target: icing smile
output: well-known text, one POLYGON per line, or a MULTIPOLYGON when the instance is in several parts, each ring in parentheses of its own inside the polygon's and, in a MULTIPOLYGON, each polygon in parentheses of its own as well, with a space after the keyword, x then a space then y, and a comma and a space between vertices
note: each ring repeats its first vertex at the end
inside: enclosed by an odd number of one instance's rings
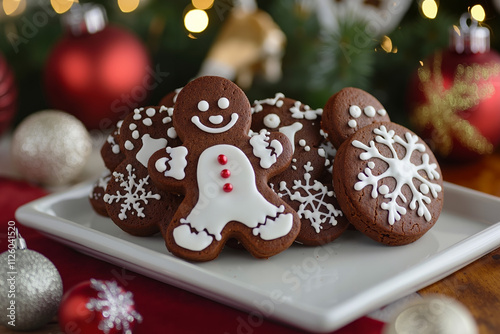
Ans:
MULTIPOLYGON (((216 134, 225 132, 232 128, 236 123, 238 119, 238 114, 236 113, 232 113, 231 116, 231 120, 229 123, 222 127, 218 128, 213 128, 202 124, 198 116, 193 116, 191 119, 192 123, 193 123, 201 130, 205 132, 210 133, 216 134)), ((214 124, 219 124, 223 121, 219 118, 215 118, 217 119, 209 119, 210 122, 214 124)))

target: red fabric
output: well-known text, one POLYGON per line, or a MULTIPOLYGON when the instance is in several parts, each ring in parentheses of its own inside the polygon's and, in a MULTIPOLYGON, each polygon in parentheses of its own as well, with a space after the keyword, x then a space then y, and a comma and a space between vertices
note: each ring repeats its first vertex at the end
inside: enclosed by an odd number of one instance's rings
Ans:
MULTIPOLYGON (((94 278, 104 280, 115 280, 128 291, 133 293, 137 311, 145 318, 142 323, 137 325, 134 334, 177 333, 217 333, 230 334, 275 333, 291 334, 304 332, 270 320, 264 320, 224 305, 186 291, 160 282, 97 259, 87 256, 44 236, 35 230, 24 226, 16 222, 21 234, 26 240, 28 248, 39 252, 52 261, 62 277, 64 292, 79 283, 94 278)), ((13 220, 15 211, 19 206, 47 194, 44 190, 24 182, 0 178, 0 253, 7 249, 7 227, 8 221, 13 220)), ((384 323, 364 317, 335 332, 337 334, 380 334, 384 323)))

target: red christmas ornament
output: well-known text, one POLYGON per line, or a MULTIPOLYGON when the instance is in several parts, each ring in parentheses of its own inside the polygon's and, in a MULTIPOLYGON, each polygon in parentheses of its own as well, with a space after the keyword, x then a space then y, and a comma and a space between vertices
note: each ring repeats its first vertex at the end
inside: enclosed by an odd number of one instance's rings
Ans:
POLYGON ((92 279, 91 280, 80 283, 65 293, 60 304, 59 311, 59 324, 63 333, 99 334, 116 334, 120 333, 125 334, 131 334, 135 324, 142 321, 141 315, 136 312, 134 303, 131 293, 124 290, 113 281, 103 281, 92 279))
POLYGON ((68 32, 56 45, 52 51, 47 61, 44 75, 44 84, 47 97, 52 107, 71 113, 81 120, 89 129, 107 129, 132 109, 138 106, 146 100, 149 90, 153 89, 155 85, 147 51, 138 39, 129 32, 117 27, 106 25, 106 15, 104 9, 100 6, 87 4, 81 5, 75 3, 70 11, 63 16, 68 32))
POLYGON ((474 159, 482 155, 492 153, 500 141, 500 54, 489 49, 489 30, 484 27, 478 27, 476 21, 472 20, 470 26, 466 25, 470 14, 464 14, 461 19, 461 26, 451 30, 450 49, 435 54, 423 62, 410 84, 409 99, 412 123, 421 137, 425 140, 437 155, 443 158, 462 161, 474 159))
POLYGON ((14 75, 7 63, 5 59, 0 55, 0 135, 9 127, 17 109, 17 101, 18 93, 14 75))

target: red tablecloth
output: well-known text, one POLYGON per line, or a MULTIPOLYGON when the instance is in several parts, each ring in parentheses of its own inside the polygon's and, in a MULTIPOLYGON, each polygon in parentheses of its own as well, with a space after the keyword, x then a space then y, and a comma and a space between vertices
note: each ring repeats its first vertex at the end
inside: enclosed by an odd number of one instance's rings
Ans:
MULTIPOLYGON (((39 252, 52 261, 62 277, 64 292, 80 282, 86 281, 92 278, 104 280, 114 280, 127 290, 133 293, 136 304, 136 308, 143 317, 143 322, 135 328, 134 334, 175 333, 219 333, 223 334, 280 333, 304 333, 301 331, 270 320, 252 318, 246 313, 172 286, 160 282, 97 259, 87 256, 48 238, 37 232, 16 222, 21 234, 26 240, 28 248, 39 252)), ((46 195, 46 191, 40 188, 22 181, 0 178, 0 253, 7 249, 7 224, 9 220, 14 220, 15 211, 19 206, 40 197, 46 195)), ((349 334, 353 333, 372 334, 380 334, 384 323, 364 317, 335 332, 337 334, 349 334)))

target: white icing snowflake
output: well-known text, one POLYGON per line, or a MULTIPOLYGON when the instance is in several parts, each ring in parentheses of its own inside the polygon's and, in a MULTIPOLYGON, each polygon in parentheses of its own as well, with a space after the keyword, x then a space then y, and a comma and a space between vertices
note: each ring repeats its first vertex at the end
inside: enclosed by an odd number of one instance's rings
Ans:
POLYGON ((158 200, 162 197, 158 194, 151 193, 153 191, 146 192, 144 185, 148 185, 149 175, 136 182, 137 177, 134 173, 135 170, 130 163, 126 167, 128 174, 126 178, 124 174, 116 172, 112 172, 116 182, 120 182, 120 186, 124 191, 123 195, 119 190, 114 195, 105 194, 104 201, 109 204, 113 203, 113 201, 119 202, 123 201, 120 212, 119 217, 122 221, 127 218, 126 212, 134 210, 136 211, 138 217, 145 217, 144 212, 144 207, 141 206, 142 203, 146 205, 149 199, 154 199, 158 200))
POLYGON ((107 334, 111 331, 111 329, 121 330, 123 334, 132 334, 131 324, 135 321, 142 322, 142 316, 133 309, 134 305, 133 296, 131 292, 126 292, 113 281, 103 281, 91 279, 91 288, 98 291, 97 298, 90 298, 86 305, 87 310, 101 312, 103 318, 99 324, 98 329, 107 334))
POLYGON ((352 142, 352 145, 365 151, 359 155, 361 160, 368 160, 372 158, 377 158, 388 164, 388 169, 379 175, 372 175, 372 169, 376 166, 374 161, 368 162, 368 167, 362 172, 358 174, 359 181, 354 186, 355 190, 359 191, 368 186, 372 186, 371 197, 376 198, 379 194, 390 200, 381 204, 381 208, 389 212, 388 221, 391 225, 400 220, 402 215, 406 215, 406 209, 397 203, 398 197, 403 203, 407 203, 407 199, 402 192, 402 188, 405 184, 411 189, 412 197, 409 207, 412 210, 417 209, 418 216, 423 217, 429 222, 432 217, 426 205, 432 202, 430 196, 426 196, 430 193, 435 199, 441 190, 441 186, 428 180, 440 179, 440 175, 437 171, 437 164, 433 163, 429 164, 429 156, 426 152, 422 156, 422 161, 420 165, 415 165, 410 161, 414 151, 425 152, 426 148, 422 143, 418 143, 419 137, 406 131, 405 137, 406 141, 397 135, 393 130, 387 131, 386 127, 382 125, 380 128, 376 128, 372 131, 376 134, 375 141, 389 148, 392 156, 388 157, 381 154, 376 146, 374 141, 370 141, 368 146, 356 140, 352 142), (391 191, 387 185, 378 185, 379 181, 388 177, 396 179, 395 189, 391 191), (401 144, 406 150, 405 156, 400 159, 394 147, 394 143, 401 144), (415 187, 414 179, 418 180, 420 184, 419 188, 415 187), (424 177, 418 172, 423 171, 427 174, 428 179, 424 177))
POLYGON ((335 226, 337 223, 336 217, 344 215, 341 211, 336 209, 332 204, 326 202, 327 198, 331 198, 335 196, 334 192, 332 190, 328 190, 327 186, 316 180, 311 185, 311 175, 309 172, 313 170, 310 162, 307 162, 307 164, 303 166, 306 172, 304 174, 304 183, 300 180, 294 180, 294 184, 291 189, 297 191, 293 192, 289 189, 288 189, 285 181, 281 181, 278 194, 280 197, 287 196, 293 201, 297 201, 301 203, 297 212, 300 218, 304 218, 309 220, 317 233, 320 233, 322 228, 322 224, 328 221, 328 224, 335 226), (299 190, 302 190, 305 194, 304 196, 299 190), (323 210, 327 212, 322 212, 323 210))

